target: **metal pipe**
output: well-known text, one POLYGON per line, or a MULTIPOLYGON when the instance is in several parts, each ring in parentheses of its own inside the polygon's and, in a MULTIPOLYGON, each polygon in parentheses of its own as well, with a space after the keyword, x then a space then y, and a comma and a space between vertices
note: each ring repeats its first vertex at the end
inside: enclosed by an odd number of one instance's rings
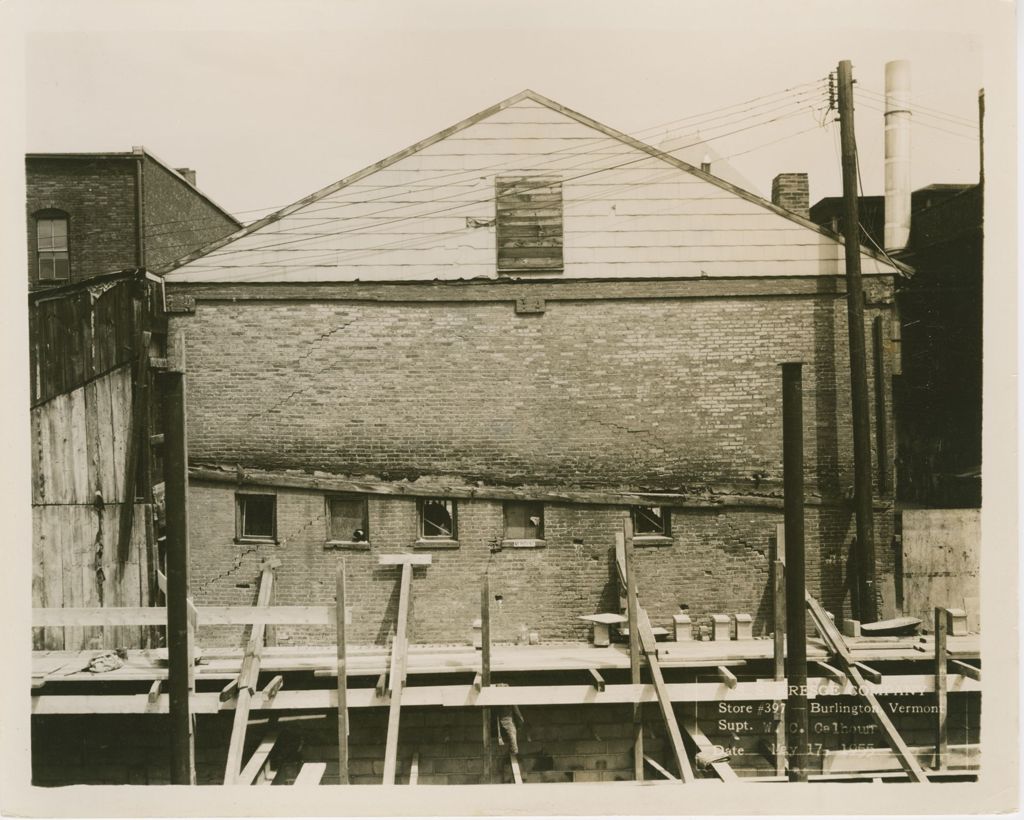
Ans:
POLYGON ((786 612, 786 675, 788 683, 786 711, 790 781, 803 782, 807 781, 807 758, 808 752, 807 719, 806 591, 804 544, 804 481, 803 458, 802 363, 784 363, 782 368, 783 412, 783 455, 786 612))
POLYGON ((883 244, 887 251, 897 251, 905 248, 909 239, 911 224, 911 157, 910 62, 903 60, 886 62, 885 71, 885 175, 885 220, 883 244))
POLYGON ((858 197, 857 192, 857 160, 853 113, 852 72, 850 61, 842 61, 838 67, 838 103, 841 127, 842 169, 844 208, 844 241, 846 276, 854 462, 854 501, 856 517, 856 543, 858 587, 856 616, 863 622, 877 621, 877 608, 875 590, 875 561, 869 404, 867 386, 864 320, 864 299, 860 265, 861 259, 858 197))

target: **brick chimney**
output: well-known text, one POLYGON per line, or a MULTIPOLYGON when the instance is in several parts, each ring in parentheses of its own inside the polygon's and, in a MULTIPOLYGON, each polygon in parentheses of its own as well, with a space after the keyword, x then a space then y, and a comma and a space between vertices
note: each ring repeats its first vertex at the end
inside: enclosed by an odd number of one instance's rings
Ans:
POLYGON ((774 204, 804 218, 809 218, 809 192, 808 173, 783 173, 776 176, 772 183, 771 199, 774 204))
POLYGON ((191 185, 196 186, 196 170, 185 167, 187 168, 178 168, 174 170, 188 181, 191 185))

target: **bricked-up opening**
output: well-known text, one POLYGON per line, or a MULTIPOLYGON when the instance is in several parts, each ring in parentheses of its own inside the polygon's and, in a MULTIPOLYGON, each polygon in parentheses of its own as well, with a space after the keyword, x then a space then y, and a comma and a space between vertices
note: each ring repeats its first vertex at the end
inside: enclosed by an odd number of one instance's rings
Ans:
POLYGON ((327 498, 328 526, 328 541, 335 543, 363 543, 369 540, 367 501, 365 497, 357 496, 335 496, 327 498))
POLYGON ((456 520, 456 505, 452 499, 426 498, 420 502, 420 537, 424 539, 453 540, 457 539, 456 520))
POLYGON ((667 537, 671 536, 670 511, 666 508, 659 506, 634 506, 631 511, 633 521, 634 535, 639 536, 658 536, 667 537))
POLYGON ((276 496, 271 494, 248 494, 238 493, 236 497, 236 536, 238 540, 253 541, 272 541, 276 539, 276 496))
POLYGON ((61 211, 44 211, 36 214, 36 241, 38 280, 43 281, 59 281, 70 277, 68 247, 68 216, 61 211))
POLYGON ((497 268, 499 272, 528 271, 559 272, 563 271, 563 224, 562 183, 560 178, 549 176, 500 176, 495 179, 496 197, 497 268))
POLYGON ((544 508, 541 502, 505 502, 504 507, 504 539, 516 541, 537 541, 544 539, 544 508))

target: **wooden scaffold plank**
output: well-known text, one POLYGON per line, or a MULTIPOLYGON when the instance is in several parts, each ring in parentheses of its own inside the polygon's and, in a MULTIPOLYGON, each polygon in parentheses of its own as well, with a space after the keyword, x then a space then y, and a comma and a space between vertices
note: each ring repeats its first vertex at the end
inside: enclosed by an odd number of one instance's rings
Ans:
POLYGON ((935 768, 942 769, 948 765, 949 752, 948 747, 947 724, 948 707, 947 686, 947 649, 946 645, 947 629, 947 610, 942 607, 935 607, 934 613, 935 658, 934 663, 935 672, 936 722, 935 768))
POLYGON ((422 554, 380 555, 379 563, 385 565, 401 565, 399 605, 396 627, 396 635, 393 643, 390 670, 390 701, 383 771, 383 784, 394 785, 396 773, 400 715, 402 695, 405 683, 408 646, 408 618, 413 565, 427 565, 431 563, 431 556, 422 554))
MULTIPOLYGON (((238 679, 238 692, 225 770, 224 783, 229 784, 241 782, 240 767, 252 698, 259 676, 261 657, 265 639, 265 623, 257 619, 253 623, 238 679)), ((258 596, 258 606, 267 607, 270 601, 274 580, 274 570, 280 563, 277 559, 263 563, 258 596)))
POLYGON ((712 743, 700 729, 697 720, 696 706, 688 708, 683 724, 683 728, 691 738, 698 751, 698 763, 702 758, 707 760, 706 764, 721 781, 739 781, 739 777, 728 763, 728 757, 723 753, 721 748, 712 743))
POLYGON ((847 675, 856 692, 865 699, 871 708, 872 717, 881 730, 884 738, 899 760, 909 779, 914 782, 926 782, 926 777, 916 757, 901 737, 868 685, 862 670, 862 664, 853 661, 848 647, 844 638, 821 605, 810 593, 806 593, 806 602, 817 630, 822 638, 836 656, 840 666, 847 675))
POLYGON ((349 753, 348 742, 349 728, 347 690, 347 648, 346 625, 346 561, 342 559, 338 567, 336 577, 336 622, 337 644, 337 702, 339 777, 339 784, 344 785, 349 784, 349 753))
POLYGON ((646 610, 637 606, 638 628, 642 647, 646 657, 659 704, 666 727, 681 781, 687 784, 695 779, 683 742, 681 734, 657 658, 656 642, 646 610))

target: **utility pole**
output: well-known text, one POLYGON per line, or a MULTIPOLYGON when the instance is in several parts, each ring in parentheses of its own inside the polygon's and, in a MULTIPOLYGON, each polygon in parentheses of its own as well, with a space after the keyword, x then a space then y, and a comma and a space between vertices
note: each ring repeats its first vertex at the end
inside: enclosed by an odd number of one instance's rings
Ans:
POLYGON ((786 628, 785 668, 788 692, 785 711, 787 754, 789 762, 789 779, 793 782, 807 782, 808 766, 808 716, 806 609, 804 500, 802 363, 783 363, 782 368, 783 415, 783 471, 784 493, 786 628))
POLYGON ((856 519, 856 548, 858 571, 857 594, 850 596, 858 601, 858 618, 864 623, 878 620, 875 587, 875 560, 870 430, 864 323, 864 301, 860 262, 860 237, 857 158, 854 126, 853 83, 851 61, 841 61, 838 66, 838 106, 841 129, 841 137, 846 279, 854 454, 854 500, 856 519))
POLYGON ((189 579, 188 520, 187 492, 188 482, 185 398, 184 346, 181 337, 169 340, 168 367, 160 376, 160 387, 164 402, 165 449, 164 454, 167 551, 166 555, 168 676, 171 761, 171 784, 195 785, 194 744, 190 698, 192 691, 192 651, 188 609, 189 579))

